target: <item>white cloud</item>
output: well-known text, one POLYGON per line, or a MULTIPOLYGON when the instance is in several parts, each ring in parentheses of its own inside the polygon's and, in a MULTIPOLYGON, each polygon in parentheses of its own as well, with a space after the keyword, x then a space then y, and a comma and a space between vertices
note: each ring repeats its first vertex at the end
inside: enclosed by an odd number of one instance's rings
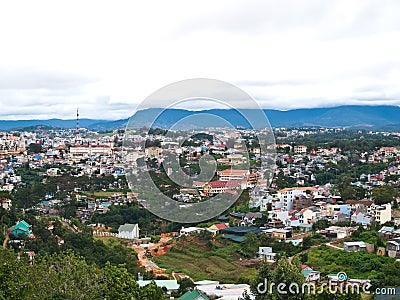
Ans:
POLYGON ((172 82, 189 78, 205 77, 218 79, 234 83, 255 97, 263 107, 285 109, 303 107, 333 106, 340 104, 387 104, 400 105, 400 20, 397 15, 400 5, 398 1, 285 1, 148 1, 144 2, 122 1, 113 2, 109 1, 33 1, 3 3, 0 12, 0 35, 2 39, 0 50, 0 118, 73 118, 76 107, 81 107, 82 117, 115 119, 129 116, 140 101, 159 88, 172 82))

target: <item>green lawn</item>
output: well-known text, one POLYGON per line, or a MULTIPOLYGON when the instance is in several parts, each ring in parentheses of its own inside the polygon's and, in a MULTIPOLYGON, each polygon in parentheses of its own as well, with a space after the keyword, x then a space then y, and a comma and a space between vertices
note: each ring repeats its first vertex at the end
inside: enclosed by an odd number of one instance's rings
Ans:
POLYGON ((99 198, 107 198, 111 196, 112 195, 117 194, 117 192, 107 191, 95 191, 92 193, 93 192, 89 192, 83 193, 87 196, 93 196, 99 198))

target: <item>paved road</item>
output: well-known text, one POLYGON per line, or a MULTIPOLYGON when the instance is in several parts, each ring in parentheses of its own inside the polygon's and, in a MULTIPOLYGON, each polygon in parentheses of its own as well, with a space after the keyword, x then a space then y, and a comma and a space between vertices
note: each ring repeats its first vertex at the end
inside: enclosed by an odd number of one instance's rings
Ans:
POLYGON ((327 247, 337 250, 343 250, 345 249, 331 244, 331 242, 329 242, 325 244, 327 247))

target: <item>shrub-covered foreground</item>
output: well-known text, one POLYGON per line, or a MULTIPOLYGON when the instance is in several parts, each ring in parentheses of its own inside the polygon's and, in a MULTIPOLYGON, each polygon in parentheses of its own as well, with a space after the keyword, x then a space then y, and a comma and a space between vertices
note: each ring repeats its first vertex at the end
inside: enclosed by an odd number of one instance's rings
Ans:
POLYGON ((32 264, 24 254, 19 258, 15 252, 8 250, 0 250, 0 299, 136 299, 159 300, 164 299, 164 294, 162 289, 153 284, 148 285, 143 288, 139 288, 134 276, 128 272, 123 265, 115 266, 111 266, 108 262, 103 268, 99 268, 92 264, 88 264, 85 259, 70 252, 61 253, 50 255, 36 257, 32 264))

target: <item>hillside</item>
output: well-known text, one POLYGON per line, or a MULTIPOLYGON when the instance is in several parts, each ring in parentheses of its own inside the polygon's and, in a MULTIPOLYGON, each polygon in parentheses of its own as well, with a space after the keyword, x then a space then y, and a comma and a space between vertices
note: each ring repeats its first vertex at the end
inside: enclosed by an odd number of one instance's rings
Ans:
MULTIPOLYGON (((400 113, 400 107, 396 106, 338 106, 340 107, 300 109, 283 111, 270 109, 265 109, 264 111, 269 120, 270 124, 274 127, 287 127, 310 126, 333 127, 343 127, 367 129, 372 128, 392 131, 400 129, 399 117, 400 113)), ((170 128, 176 123, 181 120, 180 125, 175 129, 189 129, 211 127, 225 127, 229 126, 227 122, 236 127, 241 126, 247 128, 251 127, 248 121, 238 112, 232 109, 215 109, 199 111, 193 111, 178 109, 170 109, 152 108, 136 112, 135 117, 129 120, 129 126, 134 127, 146 127, 150 126, 162 128, 170 128)), ((40 125, 63 128, 75 128, 76 124, 76 120, 48 119, 50 120, 17 120, 13 121, 7 120, 0 121, 0 130, 8 130, 40 125)), ((80 119, 80 126, 93 130, 108 130, 125 127, 128 123, 128 119, 115 120, 111 121, 106 120, 84 119, 80 119)), ((248 115, 254 115, 256 110, 245 110, 248 115)))

